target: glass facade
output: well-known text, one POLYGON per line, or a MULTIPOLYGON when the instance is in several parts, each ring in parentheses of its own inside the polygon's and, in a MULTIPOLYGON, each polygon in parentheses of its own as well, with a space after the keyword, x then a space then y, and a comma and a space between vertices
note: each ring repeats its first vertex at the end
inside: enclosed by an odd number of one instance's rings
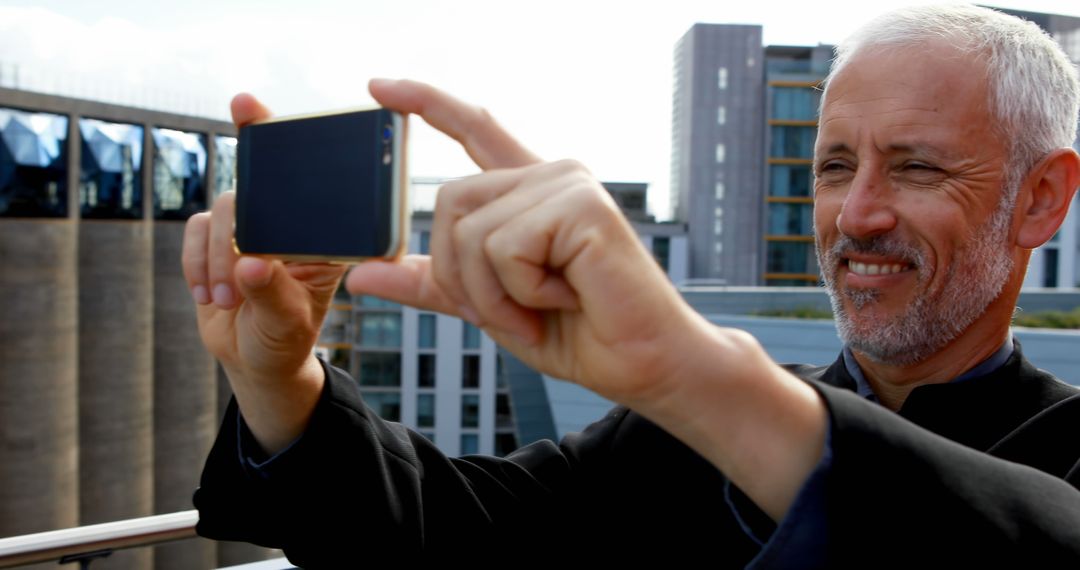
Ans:
POLYGON ((462 384, 463 388, 479 388, 480 384, 480 355, 464 355, 462 358, 462 384))
POLYGON ((496 429, 513 428, 512 419, 512 412, 510 402, 510 395, 507 393, 496 393, 495 410, 495 415, 496 429))
POLYGON ((767 243, 767 273, 818 274, 818 267, 812 242, 792 241, 773 241, 767 243))
POLYGON ((770 182, 769 195, 775 197, 812 197, 813 178, 811 165, 788 165, 774 164, 769 167, 769 176, 770 182))
POLYGON ((143 215, 143 197, 142 168, 144 128, 137 125, 114 123, 84 118, 79 121, 81 140, 81 160, 79 182, 80 213, 83 218, 112 219, 141 219, 143 215))
POLYGON ((495 456, 500 457, 504 457, 518 448, 515 434, 511 432, 504 432, 495 434, 495 456))
POLYGON ((467 321, 463 321, 463 348, 468 349, 479 349, 480 347, 481 330, 467 321))
POLYGON ((418 395, 417 400, 417 426, 422 428, 426 427, 429 428, 435 426, 435 395, 430 393, 423 393, 418 395))
POLYGON ((206 180, 207 148, 206 135, 161 128, 155 128, 151 131, 154 144, 154 168, 153 173, 154 195, 154 215, 155 219, 185 220, 192 214, 205 210, 207 206, 206 180))
POLYGON ((665 273, 669 271, 670 257, 670 238, 667 236, 654 236, 652 240, 652 254, 665 273))
POLYGON ((67 201, 68 120, 67 116, 0 108, 0 217, 66 217, 68 212, 67 201))
POLYGON ((385 420, 397 422, 400 421, 401 395, 397 392, 368 392, 366 391, 361 394, 364 401, 379 417, 385 420))
POLYGON ((768 204, 769 220, 768 225, 768 235, 790 235, 813 236, 813 214, 812 203, 781 203, 773 202, 768 204))
POLYGON ((461 455, 466 455, 477 454, 479 451, 479 442, 478 435, 474 433, 461 434, 461 455))
POLYGON ((462 407, 461 426, 467 428, 475 428, 479 427, 479 410, 480 404, 479 399, 479 395, 473 394, 467 394, 462 396, 462 407))
POLYGON ((215 197, 227 191, 235 190, 237 151, 237 138, 219 135, 215 137, 214 183, 213 190, 215 197))
POLYGON ((402 317, 400 313, 365 313, 358 314, 357 337, 354 342, 361 347, 396 348, 401 348, 401 321, 402 317))
POLYGON ((781 126, 773 125, 771 129, 771 137, 770 156, 776 158, 789 158, 812 159, 814 145, 816 137, 816 127, 798 126, 781 126))
POLYGON ((419 387, 424 388, 434 388, 436 383, 436 356, 433 354, 418 354, 418 374, 417 378, 419 387))
POLYGON ((396 352, 362 352, 356 354, 359 365, 357 378, 361 386, 401 387, 401 355, 396 352))
POLYGON ((418 343, 419 348, 435 348, 436 344, 436 315, 432 314, 419 314, 418 343))
POLYGON ((780 120, 816 121, 821 92, 816 89, 805 87, 792 87, 774 86, 770 87, 772 99, 771 113, 770 118, 780 120))

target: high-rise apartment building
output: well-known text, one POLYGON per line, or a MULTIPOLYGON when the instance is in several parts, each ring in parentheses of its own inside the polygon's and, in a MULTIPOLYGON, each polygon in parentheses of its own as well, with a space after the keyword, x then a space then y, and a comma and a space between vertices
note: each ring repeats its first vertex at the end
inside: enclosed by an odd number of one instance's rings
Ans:
POLYGON ((675 48, 671 184, 672 211, 676 219, 686 221, 690 238, 690 278, 728 285, 802 285, 818 283, 816 262, 812 245, 811 161, 817 123, 818 85, 827 72, 831 49, 827 46, 809 47, 761 46, 762 27, 753 25, 695 24, 680 40, 675 48))

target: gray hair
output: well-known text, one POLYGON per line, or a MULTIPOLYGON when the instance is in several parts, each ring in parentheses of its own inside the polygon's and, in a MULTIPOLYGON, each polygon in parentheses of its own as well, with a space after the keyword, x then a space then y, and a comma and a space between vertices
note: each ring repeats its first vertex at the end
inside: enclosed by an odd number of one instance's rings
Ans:
POLYGON ((998 124, 998 131, 1007 145, 1009 156, 1005 174, 1003 203, 1010 211, 1021 182, 1031 167, 1048 153, 1058 148, 1071 147, 1076 136, 1078 116, 1080 112, 1080 81, 1077 70, 1057 43, 1036 24, 991 9, 965 4, 947 4, 903 8, 881 15, 860 28, 836 47, 834 61, 825 86, 859 54, 874 49, 916 46, 931 41, 947 41, 962 52, 975 55, 985 62, 991 111, 998 124))

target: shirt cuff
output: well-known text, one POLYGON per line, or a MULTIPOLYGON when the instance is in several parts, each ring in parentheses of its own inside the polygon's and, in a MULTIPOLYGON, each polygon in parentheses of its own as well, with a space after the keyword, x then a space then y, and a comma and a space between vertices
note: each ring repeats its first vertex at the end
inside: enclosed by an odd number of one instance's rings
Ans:
POLYGON ((750 539, 763 547, 758 555, 746 566, 747 570, 763 568, 820 568, 826 563, 826 547, 828 538, 826 482, 832 463, 831 425, 827 429, 822 458, 804 483, 784 518, 777 525, 766 516, 736 487, 729 482, 725 483, 725 498, 737 522, 750 539))
POLYGON ((287 454, 303 437, 303 433, 283 449, 272 456, 268 457, 256 440, 243 419, 242 414, 237 412, 237 427, 238 457, 241 464, 249 475, 262 479, 269 479, 273 471, 273 467, 279 458, 287 454))

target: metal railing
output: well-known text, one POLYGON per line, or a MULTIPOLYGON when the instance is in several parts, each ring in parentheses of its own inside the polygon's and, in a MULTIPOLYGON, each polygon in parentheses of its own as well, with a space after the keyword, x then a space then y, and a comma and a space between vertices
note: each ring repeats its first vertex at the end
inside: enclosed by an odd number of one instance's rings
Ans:
POLYGON ((195 525, 198 520, 197 510, 180 512, 45 532, 0 539, 0 569, 39 562, 56 561, 63 563, 79 562, 85 569, 93 559, 106 556, 116 550, 149 545, 195 537, 195 525))

